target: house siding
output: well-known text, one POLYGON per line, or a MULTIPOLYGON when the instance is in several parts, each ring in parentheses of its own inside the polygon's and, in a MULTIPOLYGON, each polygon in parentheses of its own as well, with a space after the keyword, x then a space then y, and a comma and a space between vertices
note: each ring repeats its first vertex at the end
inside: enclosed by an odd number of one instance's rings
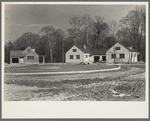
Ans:
POLYGON ((134 55, 134 58, 133 56, 131 60, 131 52, 123 46, 121 44, 117 43, 109 49, 106 53, 106 62, 109 63, 117 62, 120 63, 125 62, 123 63, 133 62, 137 62, 137 54, 139 53, 135 52, 132 52, 132 55, 134 55), (111 57, 112 54, 116 54, 116 58, 115 59, 111 57), (120 58, 120 54, 124 54, 124 58, 120 58), (120 50, 115 50, 115 47, 120 47, 120 50))
POLYGON ((89 53, 85 53, 84 56, 84 62, 89 62, 90 60, 90 54, 89 53), (87 59, 86 57, 87 54, 87 59))
POLYGON ((69 52, 66 52, 66 63, 77 63, 84 62, 84 53, 74 45, 70 50, 67 51, 69 52), (76 55, 80 55, 80 59, 76 59, 76 55), (70 59, 70 55, 73 55, 73 59, 70 59), (74 49, 78 50, 75 52, 73 52, 73 48, 74 49))
MULTIPOLYGON (((138 61, 137 57, 138 59, 137 55, 138 56, 137 52, 132 52, 132 62, 137 62, 138 61)), ((131 58, 131 54, 130 52, 130 56, 131 58)))
POLYGON ((91 56, 90 58, 90 62, 94 62, 94 56, 91 56))
POLYGON ((94 58, 95 56, 99 56, 100 58, 100 60, 102 60, 102 56, 107 56, 105 54, 103 55, 90 55, 92 54, 89 49, 89 52, 86 52, 74 45, 72 48, 67 51, 65 55, 66 57, 66 63, 72 63, 87 62, 94 62, 94 58), (76 55, 80 55, 80 59, 76 59, 76 55), (73 57, 73 59, 70 59, 70 55, 74 56, 73 57), (74 49, 78 50, 75 52, 73 52, 74 49), (86 56, 87 54, 87 58, 86 56))
POLYGON ((130 54, 128 50, 124 47, 118 43, 117 42, 114 46, 109 49, 106 53, 106 61, 107 63, 120 62, 129 62, 129 54, 130 54), (111 57, 112 54, 116 54, 116 58, 115 59, 111 57), (124 54, 124 57, 126 58, 120 58, 120 54, 124 54), (115 47, 120 47, 120 50, 115 50, 115 47))
POLYGON ((26 48, 23 52, 24 53, 26 53, 26 57, 24 57, 24 63, 39 63, 39 56, 36 52, 31 49, 31 47, 26 48), (28 56, 34 56, 34 60, 28 60, 28 56), (30 53, 26 50, 30 49, 30 53))

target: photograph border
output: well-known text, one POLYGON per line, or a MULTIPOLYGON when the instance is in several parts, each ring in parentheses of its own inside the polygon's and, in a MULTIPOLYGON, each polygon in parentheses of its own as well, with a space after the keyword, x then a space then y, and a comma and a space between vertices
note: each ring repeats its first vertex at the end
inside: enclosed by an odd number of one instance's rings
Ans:
MULTIPOLYGON (((45 101, 37 103, 39 101, 33 102, 35 101, 29 102, 25 101, 17 102, 13 102, 13 103, 8 101, 8 102, 3 101, 4 93, 4 88, 3 84, 4 76, 4 41, 2 40, 5 40, 4 35, 4 19, 1 15, 1 22, 2 28, 1 30, 3 35, 1 40, 1 49, 2 47, 1 54, 2 55, 1 62, 2 60, 1 64, 2 70, 1 69, 2 74, 1 78, 2 78, 1 84, 2 90, 2 118, 15 118, 15 119, 19 118, 37 118, 36 116, 37 114, 30 115, 29 117, 28 117, 29 113, 33 112, 39 109, 35 108, 33 111, 33 108, 32 105, 39 106, 39 103, 42 107, 43 106, 45 105, 45 108, 41 107, 41 111, 45 109, 47 107, 55 105, 55 102, 47 101, 45 101), (21 110, 22 108, 25 109, 25 113, 26 112, 30 109, 30 110, 27 114, 23 116, 21 112, 22 112, 21 110), (19 108, 15 110, 18 112, 12 112, 14 108, 18 107, 16 108, 19 108), (6 107, 8 108, 9 106, 9 112, 7 108, 7 113, 6 111, 6 107), (49 104, 44 104, 45 102, 49 104), (25 105, 28 107, 25 107, 23 106, 25 105), (51 104, 48 103, 50 102, 51 104), (13 114, 10 113, 15 113, 13 114), (20 107, 22 106, 24 107, 20 107), (31 106, 32 108, 30 108, 31 106), (36 103, 38 104, 35 104, 36 103), (16 115, 18 116, 15 116, 16 115)), ((148 83, 149 78, 148 76, 149 71, 148 66, 149 68, 149 35, 147 34, 146 39, 146 52, 148 56, 146 56, 146 78, 147 82, 146 87, 147 92, 146 95, 146 101, 143 101, 148 103, 149 99, 148 91, 149 87, 149 81, 148 83)), ((49 117, 45 115, 38 118, 41 118, 79 118, 100 118, 102 117, 97 116, 92 116, 90 117, 86 114, 84 113, 87 111, 83 110, 81 112, 85 114, 83 114, 79 114, 75 116, 71 112, 70 117, 68 115, 64 115, 64 114, 59 116, 55 114, 54 115, 53 117, 49 117), (83 117, 81 116, 84 115, 83 117)), ((82 104, 79 103, 81 102, 76 102, 75 103, 71 101, 72 102, 67 102, 67 106, 69 105, 70 108, 68 108, 69 110, 63 110, 63 112, 65 111, 67 111, 69 114, 72 109, 78 111, 79 111, 74 105, 77 103, 82 107, 87 106, 88 102, 84 102, 84 105, 82 100, 82 104)), ((104 105, 103 108, 105 108, 105 106, 111 106, 114 110, 115 106, 109 103, 112 101, 104 101, 104 105)), ((149 33, 149 12, 147 12, 147 24, 146 22, 147 28, 147 33, 148 33, 149 33)), ((57 103, 61 103, 61 107, 60 105, 56 105, 60 108, 65 108, 66 104, 64 102, 58 101, 57 102, 57 103)), ((127 106, 126 102, 122 101, 120 102, 121 104, 119 105, 124 105, 124 108, 128 107, 127 106)), ((98 103, 97 101, 91 101, 95 103, 90 105, 97 107, 98 103)), ((127 116, 123 117, 122 113, 120 112, 118 112, 120 116, 119 118, 128 118, 127 116)), ((110 117, 103 117, 102 118, 116 118, 114 115, 111 117, 111 115, 109 112, 110 117)), ((62 112, 57 110, 53 107, 53 111, 60 113, 62 113, 62 112)), ((136 107, 138 104, 134 107, 138 112, 141 109, 136 107)), ((2 11, 1 11, 4 15, 3 11, 4 9, 2 5, 4 4, 2 3, 1 2, 2 11)), ((147 2, 147 11, 149 11, 149 7, 147 2)), ((134 118, 136 117, 132 117, 131 113, 129 118, 134 118)), ((115 101, 111 102, 117 105, 114 103, 118 103, 118 102, 119 101, 113 102, 115 101)), ((129 101, 135 104, 138 102, 134 101, 135 102, 129 101)), ((145 107, 144 108, 148 111, 148 109, 149 108, 145 107)), ((149 115, 148 112, 143 112, 148 114, 147 115, 147 116, 149 115)), ((137 103, 142 104, 143 102, 139 102, 137 103)), ((10 4, 13 2, 7 2, 10 4)), ((140 118, 144 118, 142 117, 137 117, 140 118)), ((149 106, 147 105, 143 104, 146 106, 149 106)), ((120 107, 119 110, 120 111, 121 111, 120 107)), ((51 111, 48 113, 52 113, 51 111)), ((15 4, 15 2, 12 3, 15 4)), ((118 1, 117 4, 119 4, 118 1)), ((144 3, 143 1, 142 3, 144 3)), ((56 4, 58 4, 57 2, 56 4)), ((67 4, 69 4, 68 2, 67 4)), ((129 106, 128 108, 130 108, 129 106)), ((137 111, 136 113, 138 113, 137 111)))

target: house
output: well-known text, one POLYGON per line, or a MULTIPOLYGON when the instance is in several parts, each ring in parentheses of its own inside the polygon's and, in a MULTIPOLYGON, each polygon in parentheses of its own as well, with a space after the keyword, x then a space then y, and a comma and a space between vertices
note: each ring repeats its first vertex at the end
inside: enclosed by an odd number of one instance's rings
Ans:
MULTIPOLYGON (((29 46, 24 50, 14 50, 10 51, 10 64, 13 63, 33 63, 31 64, 35 63, 33 64, 38 63, 39 63, 39 57, 40 57, 35 51, 35 49, 33 49, 29 46)), ((43 58, 43 62, 45 62, 45 58, 46 57, 42 56, 43 58)))
POLYGON ((76 63, 85 62, 89 62, 90 60, 90 54, 91 54, 89 49, 86 49, 85 45, 84 47, 83 47, 75 45, 72 46, 74 47, 72 47, 67 51, 65 55, 66 59, 66 63, 76 63))
POLYGON ((106 59, 106 51, 109 49, 103 48, 99 49, 90 49, 91 54, 91 58, 92 62, 99 62, 100 60, 100 62, 104 61, 105 63, 106 59))
POLYGON ((109 63, 115 63, 113 62, 122 63, 120 62, 128 63, 133 62, 131 63, 136 62, 137 62, 139 58, 139 52, 137 50, 133 49, 130 47, 128 48, 117 42, 117 43, 108 50, 107 49, 106 56, 106 62, 109 63))
POLYGON ((74 63, 89 62, 104 61, 106 61, 106 53, 107 49, 88 49, 84 44, 83 48, 82 46, 72 45, 74 46, 70 48, 66 53, 66 63, 74 63))

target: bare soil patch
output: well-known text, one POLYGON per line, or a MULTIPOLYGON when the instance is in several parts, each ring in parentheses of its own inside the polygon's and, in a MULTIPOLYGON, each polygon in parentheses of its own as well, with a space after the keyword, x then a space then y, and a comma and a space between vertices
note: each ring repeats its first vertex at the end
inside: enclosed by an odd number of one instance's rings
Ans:
POLYGON ((106 72, 97 73, 83 74, 60 75, 50 76, 45 76, 41 75, 37 76, 5 76, 5 82, 4 80, 5 90, 5 100, 8 101, 22 101, 20 100, 29 101, 41 101, 45 100, 58 101, 144 101, 145 99, 145 66, 122 66, 122 69, 118 71, 106 72))

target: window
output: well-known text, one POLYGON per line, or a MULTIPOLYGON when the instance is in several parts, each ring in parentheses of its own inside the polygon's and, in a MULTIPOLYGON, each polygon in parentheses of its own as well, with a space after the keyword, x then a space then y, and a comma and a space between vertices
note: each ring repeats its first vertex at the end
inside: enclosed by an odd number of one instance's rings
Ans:
POLYGON ((73 55, 70 55, 70 59, 73 59, 73 55))
POLYGON ((27 56, 27 59, 30 60, 34 60, 34 56, 27 56))
POLYGON ((26 50, 29 52, 27 53, 30 53, 30 49, 26 50))
POLYGON ((125 58, 125 55, 124 54, 120 54, 120 58, 125 58))
POLYGON ((73 52, 76 52, 78 50, 74 49, 73 48, 73 52))
POLYGON ((88 55, 85 55, 85 58, 88 58, 88 55))
POLYGON ((120 47, 117 47, 114 49, 119 50, 120 50, 120 47))
POLYGON ((80 59, 80 55, 76 55, 76 59, 80 59))
POLYGON ((116 54, 111 54, 111 58, 116 58, 116 54))

